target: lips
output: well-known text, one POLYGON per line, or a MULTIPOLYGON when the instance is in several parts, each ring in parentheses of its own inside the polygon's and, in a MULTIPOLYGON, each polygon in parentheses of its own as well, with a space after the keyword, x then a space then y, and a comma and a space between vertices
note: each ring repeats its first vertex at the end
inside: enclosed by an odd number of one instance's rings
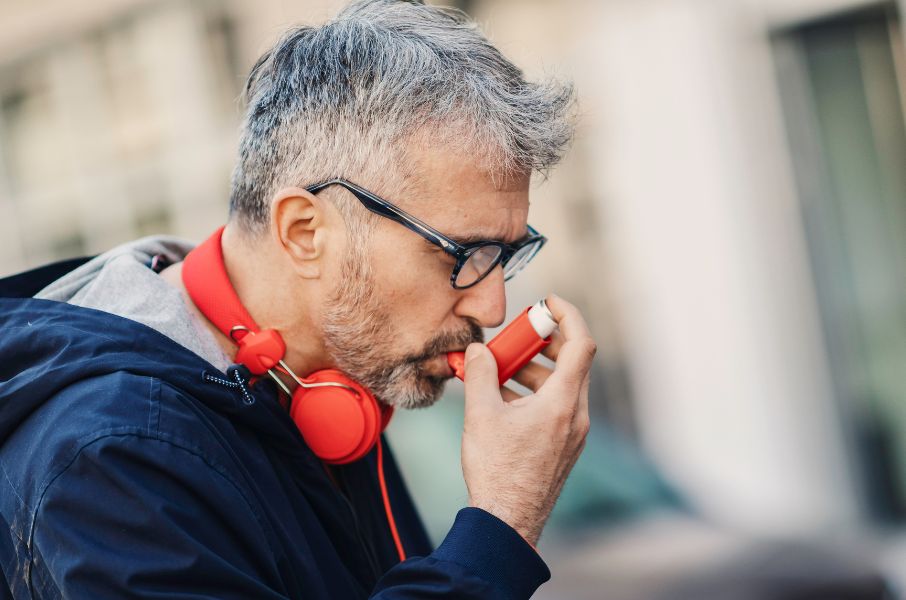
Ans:
POLYGON ((426 372, 435 376, 439 376, 447 378, 451 378, 456 375, 450 366, 447 359, 448 353, 439 353, 423 361, 426 372))

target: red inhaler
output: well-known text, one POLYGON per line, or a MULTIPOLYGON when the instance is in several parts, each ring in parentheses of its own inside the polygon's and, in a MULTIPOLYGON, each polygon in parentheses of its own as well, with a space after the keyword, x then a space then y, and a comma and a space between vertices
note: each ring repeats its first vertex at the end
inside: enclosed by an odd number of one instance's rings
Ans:
MULTIPOLYGON (((550 336, 557 328, 557 324, 543 299, 525 310, 486 345, 497 361, 499 382, 501 386, 529 362, 546 346, 550 343, 550 336)), ((465 360, 463 352, 452 352, 447 355, 448 362, 458 379, 463 380, 465 372, 465 360)))

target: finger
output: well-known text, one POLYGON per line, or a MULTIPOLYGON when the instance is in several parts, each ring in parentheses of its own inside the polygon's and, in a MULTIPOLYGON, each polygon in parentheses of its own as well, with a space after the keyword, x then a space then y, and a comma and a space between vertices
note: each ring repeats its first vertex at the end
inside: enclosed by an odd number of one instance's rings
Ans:
POLYGON ((523 397, 516 392, 506 387, 501 387, 500 390, 503 401, 507 403, 512 402, 512 401, 523 397))
POLYGON ((484 344, 474 343, 467 347, 465 355, 464 379, 465 391, 465 408, 467 412, 486 405, 500 402, 501 396, 499 385, 496 360, 484 344))
POLYGON ((512 379, 533 391, 537 391, 544 383, 553 371, 549 368, 535 362, 530 362, 514 375, 512 379))
POLYGON ((560 350, 565 340, 564 336, 559 331, 555 331, 550 335, 551 343, 546 346, 542 349, 541 354, 552 361, 556 361, 560 350))
POLYGON ((590 337, 566 341, 560 352, 554 370, 544 385, 564 385, 568 390, 578 392, 588 376, 596 350, 596 345, 590 337))
POLYGON ((566 341, 583 337, 590 337, 590 332, 586 322, 577 308, 573 305, 565 300, 554 294, 549 294, 545 302, 558 325, 559 330, 566 341))
POLYGON ((596 351, 596 346, 590 335, 588 327, 583 317, 576 307, 552 294, 546 300, 553 316, 557 320, 564 341, 558 353, 556 366, 553 374, 549 381, 556 380, 578 390, 585 380, 596 351))
POLYGON ((590 374, 587 374, 580 388, 579 396, 579 400, 577 412, 577 419, 583 419, 588 418, 589 412, 589 398, 590 378, 590 374))

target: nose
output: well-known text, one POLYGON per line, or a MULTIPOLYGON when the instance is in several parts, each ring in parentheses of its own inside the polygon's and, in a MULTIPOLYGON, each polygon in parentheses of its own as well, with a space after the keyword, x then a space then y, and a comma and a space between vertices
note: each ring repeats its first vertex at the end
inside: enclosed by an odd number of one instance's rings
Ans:
POLYGON ((471 287, 458 291, 461 295, 454 307, 454 314, 463 318, 470 318, 484 328, 496 327, 504 322, 506 311, 506 301, 503 269, 499 264, 479 283, 471 287))

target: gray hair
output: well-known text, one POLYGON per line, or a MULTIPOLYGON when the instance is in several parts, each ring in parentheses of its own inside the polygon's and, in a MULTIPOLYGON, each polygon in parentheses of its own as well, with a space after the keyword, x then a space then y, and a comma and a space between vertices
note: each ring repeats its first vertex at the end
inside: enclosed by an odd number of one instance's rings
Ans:
MULTIPOLYGON (((287 185, 307 185, 338 176, 368 183, 376 191, 399 190, 401 176, 405 176, 406 153, 418 134, 431 143, 449 144, 452 150, 466 151, 493 174, 544 172, 558 162, 572 135, 573 88, 555 81, 532 83, 484 37, 475 24, 461 11, 396 0, 361 0, 350 3, 335 19, 320 27, 300 27, 289 30, 252 68, 245 90, 247 107, 232 184, 230 210, 251 233, 266 230, 271 196, 287 185)), ((351 208, 337 205, 348 221, 351 208)))

